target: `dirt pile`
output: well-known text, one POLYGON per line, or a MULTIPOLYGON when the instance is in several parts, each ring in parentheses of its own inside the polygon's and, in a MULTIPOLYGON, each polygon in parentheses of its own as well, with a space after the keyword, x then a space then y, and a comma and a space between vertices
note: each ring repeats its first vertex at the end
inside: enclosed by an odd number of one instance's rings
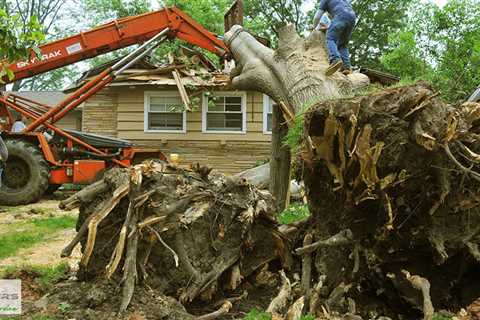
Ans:
POLYGON ((310 232, 318 243, 312 247, 298 251, 303 256, 314 255, 314 278, 324 276, 325 299, 336 292, 336 311, 346 312, 356 305, 356 311, 364 316, 372 312, 397 318, 398 314, 417 319, 424 312, 426 319, 431 317, 433 310, 454 310, 468 305, 480 296, 480 256, 478 246, 480 242, 479 161, 480 104, 468 103, 455 106, 445 105, 427 83, 420 82, 414 85, 386 90, 369 95, 320 103, 307 113, 305 121, 303 158, 305 183, 312 215, 310 232), (333 237, 337 240, 326 244, 324 240, 333 237))

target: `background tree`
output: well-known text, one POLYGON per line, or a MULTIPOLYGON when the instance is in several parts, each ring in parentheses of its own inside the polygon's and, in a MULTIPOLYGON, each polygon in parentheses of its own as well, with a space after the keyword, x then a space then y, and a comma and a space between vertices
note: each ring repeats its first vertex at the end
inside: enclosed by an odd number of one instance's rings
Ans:
POLYGON ((20 15, 11 13, 3 9, 0 9, 0 43, 2 44, 0 47, 0 58, 3 62, 0 69, 0 84, 4 76, 5 76, 12 80, 14 76, 12 72, 8 67, 8 63, 21 59, 25 59, 29 57, 32 49, 38 54, 39 52, 37 47, 36 47, 39 41, 43 40, 44 36, 37 18, 33 16, 25 22, 20 15))
MULTIPOLYGON (((80 0, 80 12, 83 13, 76 18, 78 24, 83 26, 86 29, 90 29, 113 20, 145 13, 153 10, 151 1, 147 0, 80 0)), ((91 69, 110 62, 127 54, 133 49, 129 48, 125 48, 99 56, 93 58, 87 61, 83 69, 91 69)))
POLYGON ((84 16, 84 24, 90 25, 88 27, 94 27, 100 24, 108 22, 112 20, 134 15, 136 15, 151 11, 151 1, 147 0, 81 0, 81 9, 86 13, 84 16))
POLYGON ((357 25, 353 34, 350 46, 353 63, 359 66, 377 68, 381 65, 380 58, 388 49, 389 43, 389 34, 403 28, 406 23, 405 18, 413 0, 398 0, 394 1, 388 0, 353 0, 352 5, 357 15, 357 25))
MULTIPOLYGON (((45 36, 45 40, 50 41, 62 36, 62 32, 66 31, 66 23, 70 19, 66 19, 65 14, 62 10, 68 2, 64 0, 1 0, 0 7, 6 14, 16 17, 17 29, 26 34, 31 27, 31 22, 35 21, 39 27, 38 31, 42 32, 45 36)), ((59 69, 27 79, 15 82, 12 89, 13 91, 17 91, 21 89, 34 90, 44 89, 45 90, 52 90, 60 88, 64 85, 65 79, 75 76, 75 69, 70 66, 65 68, 59 69)))
POLYGON ((471 10, 480 7, 480 0, 450 0, 442 9, 432 3, 419 3, 413 4, 410 10, 413 14, 407 18, 404 28, 390 34, 390 50, 383 55, 382 62, 385 68, 401 76, 405 79, 427 79, 442 93, 443 98, 449 101, 455 101, 465 99, 480 84, 480 75, 478 71, 480 67, 480 20, 480 10, 471 10))
POLYGON ((298 33, 303 33, 307 28, 309 20, 308 21, 308 16, 303 7, 305 0, 245 0, 245 6, 246 28, 255 33, 270 40, 273 45, 276 45, 278 37, 278 29, 283 26, 290 24, 294 25, 298 33))

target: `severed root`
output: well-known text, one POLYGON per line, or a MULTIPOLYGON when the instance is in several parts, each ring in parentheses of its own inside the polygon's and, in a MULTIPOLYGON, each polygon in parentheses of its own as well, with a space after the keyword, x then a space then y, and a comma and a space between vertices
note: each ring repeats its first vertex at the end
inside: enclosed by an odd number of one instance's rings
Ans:
POLYGON ((101 180, 93 184, 82 189, 82 190, 68 198, 64 200, 59 203, 59 208, 63 210, 71 210, 78 207, 83 203, 89 202, 93 199, 99 194, 103 193, 108 190, 108 185, 102 180, 101 180))
POLYGON ((155 235, 158 240, 166 249, 172 253, 175 263, 175 265, 178 269, 179 263, 179 258, 176 252, 162 239, 160 235, 156 230, 149 226, 147 228, 155 235))
POLYGON ((346 293, 351 289, 352 285, 347 285, 343 283, 342 283, 336 287, 330 294, 328 300, 327 298, 326 304, 329 308, 329 310, 333 310, 337 307, 341 306, 346 293))
POLYGON ((290 295, 292 290, 290 281, 283 270, 281 270, 280 275, 282 279, 282 286, 279 293, 271 302, 269 306, 266 311, 271 314, 281 314, 281 310, 285 308, 287 304, 287 301, 290 295))
POLYGON ((231 302, 227 300, 223 304, 217 311, 198 317, 197 320, 209 320, 216 319, 224 315, 229 313, 233 306, 231 302))
POLYGON ((318 307, 320 303, 320 294, 326 279, 326 275, 322 275, 319 277, 319 281, 315 286, 311 294, 310 304, 309 309, 309 313, 313 315, 315 315, 318 307))
POLYGON ((124 196, 128 194, 129 188, 130 188, 128 183, 122 185, 118 188, 114 192, 112 197, 106 200, 103 206, 99 212, 95 214, 88 224, 88 236, 84 254, 82 255, 81 263, 83 266, 87 266, 95 245, 96 235, 98 226, 108 215, 119 203, 124 196))
POLYGON ((301 255, 308 254, 313 252, 320 247, 325 246, 342 246, 350 244, 353 238, 352 232, 348 229, 342 231, 335 235, 325 240, 322 240, 295 250, 296 255, 301 255))
POLYGON ((93 214, 88 217, 75 236, 67 246, 62 250, 61 254, 61 258, 70 257, 73 251, 76 246, 87 233, 88 229, 88 225, 94 216, 93 214))
POLYGON ((419 276, 415 275, 412 276, 408 271, 404 270, 402 272, 406 277, 406 278, 412 285, 416 289, 422 291, 423 301, 423 306, 424 320, 433 320, 434 310, 433 304, 430 296, 430 284, 428 280, 419 276))
POLYGON ((478 244, 470 242, 467 242, 466 245, 468 249, 470 254, 475 258, 477 262, 480 262, 480 252, 478 244))
MULTIPOLYGON (((311 268, 312 260, 311 253, 307 253, 303 255, 302 260, 302 276, 301 283, 302 293, 306 295, 307 295, 310 289, 311 275, 311 268)), ((307 234, 304 239, 304 247, 307 247, 312 244, 312 241, 313 237, 311 234, 307 234)))
POLYGON ((290 307, 286 315, 285 320, 300 320, 302 316, 302 310, 304 309, 305 303, 305 298, 303 297, 301 297, 290 307))
POLYGON ((454 164, 462 171, 468 174, 474 179, 478 181, 480 181, 480 174, 466 167, 459 162, 455 157, 451 151, 447 143, 443 146, 447 155, 454 164))
MULTIPOLYGON (((311 252, 302 256, 302 272, 301 285, 302 293, 305 297, 303 307, 307 312, 310 299, 310 287, 311 279, 312 259, 311 252)), ((310 233, 305 236, 303 244, 304 244, 304 247, 312 244, 313 237, 310 233)))
MULTIPOLYGON (((102 180, 83 189, 79 192, 71 197, 65 200, 60 203, 59 207, 64 210, 70 210, 79 206, 81 202, 85 202, 89 201, 99 193, 106 191, 108 185, 102 180)), ((61 255, 62 258, 66 257, 70 257, 75 247, 87 233, 89 228, 90 223, 94 217, 98 215, 91 214, 86 220, 70 243, 62 250, 61 255)))
MULTIPOLYGON (((135 285, 137 278, 137 257, 138 245, 139 233, 136 231, 134 231, 127 244, 127 249, 124 267, 124 275, 122 280, 123 282, 122 298, 120 308, 120 312, 124 312, 127 308, 130 303, 134 293, 135 285)), ((131 220, 136 224, 137 217, 133 216, 131 220)))
POLYGON ((132 169, 131 172, 129 187, 130 192, 129 195, 130 202, 127 217, 128 224, 127 225, 127 245, 124 266, 124 271, 122 279, 123 285, 121 302, 119 312, 121 313, 125 311, 129 305, 133 296, 136 280, 137 282, 137 257, 139 236, 139 232, 136 227, 143 208, 135 207, 135 200, 139 194, 142 182, 142 174, 140 170, 136 169, 132 169), (131 219, 129 219, 129 214, 131 214, 131 219))

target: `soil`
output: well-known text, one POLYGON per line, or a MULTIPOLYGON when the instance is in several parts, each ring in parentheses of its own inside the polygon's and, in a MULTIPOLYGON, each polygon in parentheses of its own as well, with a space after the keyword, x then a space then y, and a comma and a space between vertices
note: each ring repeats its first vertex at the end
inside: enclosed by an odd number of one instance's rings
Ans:
POLYGON ((63 230, 48 237, 44 242, 26 249, 21 250, 12 257, 9 257, 0 261, 0 266, 20 266, 24 265, 47 266, 52 266, 57 265, 62 262, 66 262, 69 264, 70 268, 76 270, 78 267, 78 262, 81 256, 80 247, 75 248, 71 257, 65 258, 60 258, 60 253, 65 246, 72 240, 76 233, 74 228, 67 230, 63 230))
MULTIPOLYGON (((280 281, 277 274, 267 271, 262 271, 246 280, 238 290, 228 296, 215 296, 212 303, 208 303, 197 301, 184 307, 174 298, 166 296, 159 290, 152 289, 148 285, 137 286, 131 305, 126 312, 120 315, 118 313, 118 306, 120 302, 120 287, 112 282, 101 279, 95 281, 83 282, 71 279, 57 284, 54 289, 41 297, 36 287, 27 287, 28 296, 24 298, 24 314, 21 319, 31 319, 39 315, 55 317, 59 319, 106 320, 135 320, 139 319, 164 320, 193 320, 198 316, 212 312, 219 308, 226 297, 236 299, 241 296, 245 297, 240 300, 233 302, 233 309, 226 315, 217 319, 222 320, 243 319, 246 314, 253 309, 265 310, 273 298, 278 293, 280 281)), ((28 283, 35 283, 30 281, 31 275, 25 274, 20 277, 28 283)))
MULTIPOLYGON (((57 265, 62 262, 68 262, 71 268, 78 269, 78 261, 80 257, 80 252, 79 247, 75 249, 71 257, 67 258, 60 258, 60 251, 68 244, 75 235, 75 228, 66 230, 62 230, 56 233, 50 235, 43 242, 19 251, 13 256, 0 260, 0 266, 12 266, 33 265, 40 266, 57 265)), ((57 217, 67 215, 78 216, 78 210, 66 211, 59 209, 59 200, 66 196, 58 192, 56 197, 51 197, 43 199, 36 203, 23 206, 11 207, 4 207, 4 212, 0 213, 0 233, 9 231, 11 225, 27 222, 32 219, 57 217)))

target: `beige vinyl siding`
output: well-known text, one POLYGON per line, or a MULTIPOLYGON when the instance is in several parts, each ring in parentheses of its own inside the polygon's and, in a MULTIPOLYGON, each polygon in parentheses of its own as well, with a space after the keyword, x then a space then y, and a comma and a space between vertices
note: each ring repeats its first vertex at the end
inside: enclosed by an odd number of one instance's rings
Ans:
POLYGON ((83 109, 82 126, 82 131, 89 132, 112 137, 117 137, 117 94, 110 89, 104 89, 93 97, 85 102, 83 109))
POLYGON ((261 142, 257 141, 243 141, 227 142, 224 146, 218 141, 179 141, 171 140, 163 144, 159 141, 142 140, 136 141, 138 145, 148 147, 158 147, 167 156, 173 153, 180 155, 180 164, 190 164, 199 163, 214 168, 214 169, 227 174, 235 174, 253 167, 260 161, 264 161, 270 157, 270 141, 261 142))
POLYGON ((200 109, 193 112, 187 112, 186 116, 187 126, 187 133, 144 132, 144 91, 155 92, 150 88, 144 88, 140 87, 136 89, 125 89, 119 93, 118 99, 117 120, 117 130, 119 138, 131 140, 184 140, 188 141, 193 140, 201 140, 212 141, 216 140, 237 141, 270 141, 271 137, 267 135, 263 134, 263 97, 261 93, 247 92, 246 110, 247 130, 245 134, 239 133, 227 134, 210 132, 208 133, 202 133, 202 113, 200 109))
POLYGON ((75 130, 79 131, 82 130, 82 114, 80 110, 74 110, 69 112, 66 116, 57 122, 57 124, 60 128, 65 129, 75 130))
MULTIPOLYGON (((180 154, 181 162, 185 164, 198 163, 210 166, 225 173, 234 174, 254 166, 257 161, 262 161, 270 157, 270 147, 271 135, 263 134, 263 95, 259 93, 247 92, 246 97, 246 115, 247 129, 246 133, 202 133, 202 111, 200 107, 196 112, 186 112, 186 125, 187 129, 185 133, 153 132, 145 132, 144 95, 145 91, 150 92, 161 91, 152 86, 137 86, 133 87, 122 87, 110 88, 91 98, 84 109, 84 122, 83 127, 85 131, 94 133, 112 135, 120 138, 129 140, 140 146, 152 148, 158 147, 167 155, 174 153, 180 154)), ((176 90, 171 88, 166 91, 176 90)))

